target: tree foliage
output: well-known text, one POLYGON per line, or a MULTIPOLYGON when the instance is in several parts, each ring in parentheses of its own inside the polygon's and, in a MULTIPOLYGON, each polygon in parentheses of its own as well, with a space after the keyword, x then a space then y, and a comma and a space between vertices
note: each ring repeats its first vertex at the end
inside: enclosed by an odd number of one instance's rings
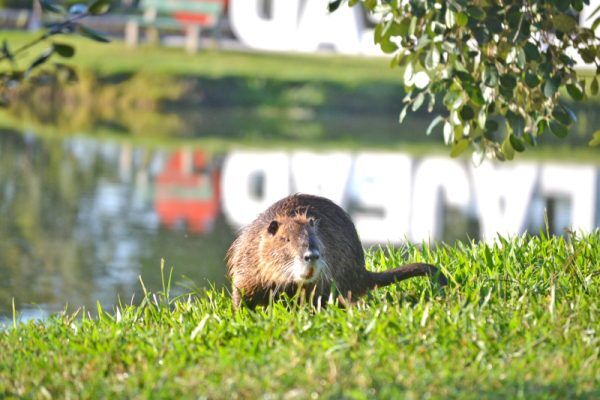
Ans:
MULTIPOLYGON (((457 156, 471 145, 475 147, 474 160, 481 160, 486 155, 502 160, 513 158, 515 152, 522 152, 529 146, 535 146, 542 134, 548 131, 561 138, 568 135, 569 127, 575 120, 575 114, 560 100, 564 91, 576 102, 598 93, 600 68, 600 38, 593 33, 600 24, 600 7, 592 12, 591 28, 579 26, 576 16, 590 0, 552 0, 530 1, 484 0, 477 1, 455 0, 348 0, 350 7, 360 3, 370 12, 381 17, 375 28, 374 39, 384 52, 392 55, 391 65, 404 67, 404 86, 407 92, 400 116, 401 123, 408 111, 415 111, 424 106, 431 112, 437 100, 442 102, 445 112, 433 120, 426 134, 441 126, 446 144, 451 145, 451 156, 457 156), (587 81, 576 74, 575 65, 579 59, 595 68, 595 75, 587 81)), ((329 2, 329 10, 334 11, 342 4, 343 0, 329 2)), ((599 130, 590 144, 600 143, 599 130)))
MULTIPOLYGON (((0 48, 0 106, 7 103, 11 92, 36 69, 45 64, 54 57, 71 58, 75 53, 75 48, 70 45, 55 40, 59 35, 70 34, 77 34, 101 42, 109 42, 105 36, 81 24, 81 20, 90 15, 98 15, 106 13, 110 7, 112 0, 92 0, 89 4, 79 3, 73 4, 67 9, 52 0, 38 0, 43 11, 52 15, 53 22, 49 23, 42 34, 36 38, 13 50, 5 39, 0 48), (30 62, 24 68, 21 58, 27 51, 40 43, 46 43, 47 47, 42 51, 30 62), (4 68, 7 63, 9 68, 4 68)), ((54 66, 57 71, 63 71, 70 77, 75 76, 75 71, 70 67, 60 62, 55 62, 54 66)))

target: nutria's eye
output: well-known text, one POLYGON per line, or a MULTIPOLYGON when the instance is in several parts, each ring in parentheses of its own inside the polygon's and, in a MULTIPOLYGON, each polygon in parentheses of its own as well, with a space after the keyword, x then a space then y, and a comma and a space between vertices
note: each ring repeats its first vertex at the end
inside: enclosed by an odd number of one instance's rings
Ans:
POLYGON ((315 223, 314 218, 310 218, 309 221, 309 225, 312 227, 314 227, 315 223))
POLYGON ((277 221, 273 220, 268 227, 268 233, 272 235, 275 235, 278 229, 279 225, 279 224, 277 221))

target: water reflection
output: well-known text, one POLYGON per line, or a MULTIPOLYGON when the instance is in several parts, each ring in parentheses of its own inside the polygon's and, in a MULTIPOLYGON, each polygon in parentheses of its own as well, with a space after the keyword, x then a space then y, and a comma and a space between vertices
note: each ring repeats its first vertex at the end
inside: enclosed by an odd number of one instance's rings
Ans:
POLYGON ((160 288, 159 264, 162 257, 168 266, 174 266, 177 280, 188 279, 186 284, 201 287, 211 282, 218 286, 226 284, 223 257, 238 228, 275 200, 295 191, 323 194, 345 207, 354 219, 365 244, 435 239, 448 240, 470 237, 493 238, 497 232, 508 234, 539 230, 544 224, 544 209, 548 210, 551 229, 558 234, 566 227, 587 230, 600 226, 598 165, 542 163, 486 164, 477 169, 465 162, 439 157, 417 158, 401 153, 278 151, 263 152, 241 151, 215 155, 197 148, 153 149, 74 136, 64 140, 42 140, 32 135, 2 132, 0 138, 0 274, 0 316, 10 314, 12 296, 18 309, 33 317, 44 316, 44 312, 61 310, 64 305, 94 307, 97 300, 110 307, 119 297, 127 303, 139 288, 138 275, 152 291, 160 288))
POLYGON ((155 209, 162 224, 174 229, 180 222, 186 225, 189 231, 199 234, 210 232, 220 211, 220 169, 208 161, 206 155, 200 150, 185 149, 174 152, 167 161, 165 167, 157 176, 155 182, 156 187, 155 204, 155 209))
POLYGON ((42 141, 31 135, 2 132, 0 136, 0 238, 0 310, 0 314, 9 314, 13 295, 18 309, 27 311, 34 315, 40 310, 61 310, 67 302, 73 307, 85 306, 94 308, 97 300, 106 305, 114 304, 118 295, 127 302, 139 287, 138 275, 142 276, 147 286, 152 289, 160 288, 159 266, 161 257, 175 267, 178 280, 185 275, 200 287, 211 281, 218 286, 225 283, 222 258, 235 232, 219 213, 219 183, 206 175, 217 176, 216 160, 197 151, 190 174, 178 168, 187 153, 146 149, 76 137, 63 141, 42 141), (173 214, 173 206, 187 207, 181 214, 173 214), (200 199, 189 197, 200 194, 200 199))
POLYGON ((566 228, 589 232, 599 225, 598 205, 599 175, 597 165, 517 162, 502 164, 487 162, 477 168, 466 162, 442 157, 414 157, 399 153, 342 152, 338 153, 237 151, 227 155, 223 168, 223 203, 225 214, 230 222, 237 226, 247 224, 262 210, 281 197, 294 192, 314 193, 326 196, 347 209, 352 216, 363 242, 370 243, 392 242, 399 243, 407 239, 417 242, 442 239, 449 240, 463 237, 466 232, 472 237, 492 241, 499 235, 514 235, 526 231, 538 232, 544 226, 544 210, 549 210, 548 217, 552 232, 559 234, 566 228), (448 222, 448 216, 457 211, 464 220, 471 221, 470 228, 462 231, 448 222))

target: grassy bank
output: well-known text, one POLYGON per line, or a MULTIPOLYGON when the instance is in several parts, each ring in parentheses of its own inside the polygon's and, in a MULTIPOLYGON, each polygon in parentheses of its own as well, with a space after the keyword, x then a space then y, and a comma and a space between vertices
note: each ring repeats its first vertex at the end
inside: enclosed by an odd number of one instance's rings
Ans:
MULTIPOLYGON (((327 81, 353 85, 359 85, 369 82, 377 82, 398 83, 402 74, 387 67, 389 63, 383 58, 373 58, 332 55, 312 55, 268 53, 204 50, 196 54, 186 54, 181 48, 170 48, 153 45, 143 45, 136 49, 128 49, 123 42, 117 41, 106 44, 99 44, 84 38, 69 36, 57 37, 56 41, 72 44, 76 49, 76 55, 70 63, 85 69, 90 69, 98 72, 102 75, 125 75, 141 72, 184 76, 189 75, 212 78, 235 77, 246 77, 298 81, 327 81)), ((34 37, 30 34, 18 31, 7 31, 0 34, 0 39, 6 39, 14 49, 34 37)), ((45 45, 38 45, 29 52, 29 59, 33 59, 37 50, 43 50, 45 45)))
MULTIPOLYGON (((168 143, 194 142, 201 146, 228 148, 236 144, 318 147, 373 148, 399 148, 416 153, 431 152, 447 153, 440 127, 429 137, 424 133, 435 114, 422 110, 409 116, 403 124, 398 124, 398 115, 404 94, 401 85, 401 70, 389 68, 386 58, 239 52, 206 50, 191 56, 180 49, 146 45, 132 50, 119 41, 107 44, 99 44, 83 38, 64 36, 55 40, 75 45, 77 53, 68 63, 78 68, 79 80, 68 85, 48 79, 38 80, 34 77, 20 90, 9 109, 0 115, 0 126, 11 129, 28 130, 49 136, 61 136, 84 133, 89 135, 128 138, 138 141, 168 143)), ((597 99, 570 105, 579 117, 568 138, 562 140, 547 134, 542 141, 543 150, 531 149, 525 157, 547 158, 547 153, 563 152, 569 158, 597 160, 597 152, 587 146, 592 134, 600 125, 597 99), (570 155, 572 147, 582 148, 577 155, 570 155)), ((34 36, 21 32, 1 32, 0 39, 6 39, 14 49, 34 36)), ((37 46, 25 57, 33 58, 44 46, 37 46)))
POLYGON ((426 279, 417 279, 374 292, 369 298, 346 310, 334 306, 316 311, 305 305, 276 305, 253 312, 246 310, 233 314, 227 294, 211 290, 196 297, 169 299, 167 282, 162 293, 147 295, 139 306, 123 306, 114 312, 99 311, 99 317, 63 314, 42 322, 16 323, 0 333, 0 397, 167 398, 413 398, 598 398, 600 394, 600 265, 600 232, 577 238, 521 237, 495 245, 457 243, 456 247, 411 247, 386 253, 375 251, 368 256, 368 268, 387 269, 405 260, 425 260, 442 266, 451 280, 444 292, 430 286, 426 279))

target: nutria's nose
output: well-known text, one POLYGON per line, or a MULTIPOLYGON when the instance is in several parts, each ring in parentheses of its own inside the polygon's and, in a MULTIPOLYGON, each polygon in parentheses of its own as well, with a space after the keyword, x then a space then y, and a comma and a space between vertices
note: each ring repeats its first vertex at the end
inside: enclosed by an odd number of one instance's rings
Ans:
POLYGON ((314 250, 310 249, 304 253, 304 257, 305 261, 309 262, 318 260, 320 256, 320 254, 318 250, 314 250))

